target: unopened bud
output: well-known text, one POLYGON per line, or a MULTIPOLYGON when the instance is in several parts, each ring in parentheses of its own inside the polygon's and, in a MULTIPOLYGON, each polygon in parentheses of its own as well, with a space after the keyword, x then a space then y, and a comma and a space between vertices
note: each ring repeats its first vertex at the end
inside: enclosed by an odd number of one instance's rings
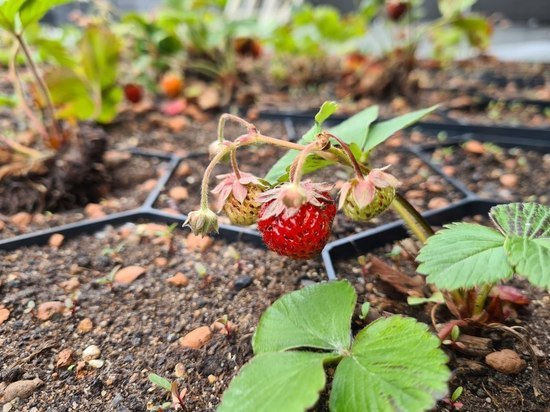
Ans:
POLYGON ((197 211, 190 212, 186 221, 184 222, 183 227, 189 226, 195 235, 201 235, 203 236, 213 232, 218 233, 218 218, 216 214, 209 209, 205 208, 197 211))

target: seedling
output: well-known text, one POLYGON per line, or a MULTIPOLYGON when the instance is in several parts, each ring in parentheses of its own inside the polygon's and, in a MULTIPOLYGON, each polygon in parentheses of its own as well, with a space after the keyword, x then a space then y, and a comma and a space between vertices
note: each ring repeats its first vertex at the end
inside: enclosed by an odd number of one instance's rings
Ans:
POLYGON ((451 396, 443 399, 443 401, 451 407, 451 411, 456 411, 461 410, 464 405, 463 404, 463 403, 458 401, 463 392, 463 387, 459 385, 453 392, 451 396))
POLYGON ((118 271, 121 267, 121 265, 117 265, 111 270, 107 276, 100 278, 95 281, 95 283, 100 284, 105 284, 110 286, 113 284, 115 276, 118 271))
MULTIPOLYGON (((550 288, 550 208, 536 203, 512 203, 493 207, 489 214, 497 230, 473 223, 455 223, 448 225, 429 239, 416 259, 420 262, 417 272, 427 276, 426 280, 437 287, 442 291, 447 306, 456 318, 467 322, 488 323, 502 320, 507 316, 504 303, 525 304, 529 300, 512 288, 506 288, 497 284, 517 274, 525 278, 533 285, 546 289, 550 288)), ((440 336, 443 340, 453 331, 453 325, 449 324, 440 331, 440 336)))
POLYGON ((233 411, 304 411, 314 406, 327 383, 325 368, 335 368, 328 404, 330 410, 334 412, 357 410, 426 410, 434 406, 437 399, 445 394, 450 373, 445 364, 447 359, 436 337, 429 333, 427 327, 411 318, 396 316, 378 319, 359 332, 355 337, 351 338, 351 321, 357 298, 355 291, 346 280, 310 286, 282 297, 263 313, 252 341, 254 358, 244 366, 223 395, 218 412, 233 411))
POLYGON ((150 374, 148 377, 151 382, 157 386, 163 389, 167 392, 167 396, 171 396, 171 402, 166 402, 161 405, 153 405, 155 404, 148 405, 147 410, 157 412, 161 412, 172 408, 175 410, 177 410, 185 407, 184 400, 187 393, 187 388, 183 388, 180 392, 176 381, 171 381, 156 374, 150 374))

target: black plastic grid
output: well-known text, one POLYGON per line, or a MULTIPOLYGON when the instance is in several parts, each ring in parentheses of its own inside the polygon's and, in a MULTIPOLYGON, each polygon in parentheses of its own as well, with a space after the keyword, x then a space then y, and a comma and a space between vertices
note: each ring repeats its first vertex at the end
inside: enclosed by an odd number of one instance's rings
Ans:
MULTIPOLYGON (((97 232, 107 225, 117 225, 144 219, 155 222, 182 224, 187 219, 187 215, 170 213, 154 208, 155 203, 166 185, 182 161, 205 153, 196 153, 185 156, 180 156, 132 148, 131 153, 138 156, 153 157, 168 161, 168 167, 142 205, 136 209, 120 212, 96 219, 86 219, 81 221, 0 240, 0 250, 11 250, 26 246, 47 244, 51 235, 58 233, 63 235, 67 238, 97 232)), ((460 143, 472 138, 505 146, 515 146, 538 150, 546 153, 550 151, 550 133, 539 130, 526 129, 522 131, 517 128, 482 126, 468 126, 446 123, 420 122, 413 127, 425 132, 437 133, 444 132, 449 136, 446 144, 460 143)), ((322 257, 329 281, 337 278, 333 263, 339 260, 356 257, 384 244, 408 236, 401 220, 355 234, 328 243, 322 253, 322 257)), ((463 183, 452 177, 445 174, 438 165, 434 164, 426 153, 428 146, 419 146, 403 149, 414 154, 464 196, 461 200, 442 209, 427 211, 421 214, 432 224, 442 224, 480 213, 486 214, 490 208, 501 202, 490 200, 483 200, 469 190, 463 183)), ((256 230, 225 224, 220 224, 218 237, 228 242, 246 242, 258 247, 265 248, 260 235, 256 230)), ((282 121, 286 127, 289 138, 295 140, 299 138, 296 132, 297 124, 311 122, 312 114, 267 112, 260 115, 263 120, 282 121)), ((347 117, 337 116, 331 119, 329 125, 344 121, 347 117)))

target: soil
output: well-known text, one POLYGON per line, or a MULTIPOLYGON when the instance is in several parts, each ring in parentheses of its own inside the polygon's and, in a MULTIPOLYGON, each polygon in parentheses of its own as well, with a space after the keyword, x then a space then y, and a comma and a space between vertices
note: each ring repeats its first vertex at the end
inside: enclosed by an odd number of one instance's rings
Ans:
POLYGON ((550 128, 550 106, 544 108, 540 106, 518 102, 509 102, 502 100, 495 100, 487 103, 478 105, 473 102, 471 105, 465 105, 461 108, 458 108, 447 111, 449 117, 463 123, 469 124, 517 126, 535 128, 550 128))
POLYGON ((320 259, 304 262, 284 259, 273 253, 241 243, 229 245, 219 240, 202 253, 191 250, 186 231, 176 228, 169 246, 156 225, 151 236, 138 236, 138 226, 128 224, 119 229, 108 228, 94 236, 85 236, 68 241, 58 249, 47 247, 30 247, 11 252, 0 251, 2 263, 1 304, 12 312, 0 328, 0 380, 39 377, 46 383, 28 398, 19 402, 13 410, 72 411, 144 411, 148 403, 161 404, 165 398, 163 391, 153 387, 147 376, 152 372, 173 380, 175 364, 183 363, 186 377, 177 380, 181 388, 188 388, 186 403, 188 411, 212 411, 218 403, 223 391, 242 364, 251 357, 250 339, 261 313, 280 295, 325 278, 320 259), (198 327, 209 325, 225 315, 236 325, 229 337, 216 332, 209 343, 199 350, 185 349, 178 343, 178 339, 198 327), (82 351, 91 344, 99 346, 104 366, 98 370, 86 365, 83 369, 56 366, 57 356, 62 349, 74 350, 74 364, 81 360, 82 351), (128 286, 99 283, 118 265, 138 265, 146 269, 145 273, 128 286), (74 307, 47 321, 40 321, 30 306, 52 301, 64 302, 68 299, 73 301, 74 307), (190 279, 187 287, 172 286, 165 280, 180 271, 190 279), (78 323, 86 318, 92 320, 93 328, 87 333, 79 332, 78 323), (75 290, 67 290, 67 280, 78 281, 75 290), (49 347, 27 361, 22 359, 44 347, 49 347), (199 277, 197 263, 204 264, 206 273, 199 277))
POLYGON ((18 159, 18 155, 7 152, 7 159, 2 158, 1 162, 6 167, 12 164, 12 169, 2 180, 0 187, 0 213, 12 214, 20 211, 33 212, 40 212, 44 210, 69 208, 80 203, 87 202, 99 195, 98 188, 107 178, 102 163, 102 158, 107 142, 105 133, 100 129, 84 126, 78 131, 76 136, 72 138, 50 157, 44 160, 38 160, 18 159))
POLYGON ((48 210, 41 213, 36 213, 29 215, 30 222, 26 224, 21 224, 11 216, 0 216, 0 220, 3 224, 0 234, 3 239, 37 230, 80 221, 90 217, 95 218, 99 217, 103 214, 111 214, 137 208, 144 202, 158 178, 166 172, 167 162, 158 158, 133 155, 127 152, 111 152, 119 159, 112 163, 107 163, 104 168, 109 178, 97 187, 97 197, 88 200, 97 205, 96 209, 101 210, 99 215, 96 210, 92 215, 85 205, 72 207, 64 211, 53 212, 48 210))
POLYGON ((453 145, 435 150, 432 155, 432 160, 442 166, 446 172, 461 180, 470 190, 483 198, 492 200, 501 199, 507 201, 533 201, 547 205, 550 201, 550 154, 544 154, 536 151, 517 148, 504 148, 489 144, 481 145, 475 141, 474 144, 466 143, 462 146, 453 145))
MULTIPOLYGON (((533 390, 534 362, 529 352, 518 339, 489 328, 477 328, 461 329, 463 333, 490 339, 490 351, 509 349, 516 351, 527 362, 528 368, 516 375, 506 375, 496 371, 484 363, 485 354, 465 353, 444 345, 450 360, 449 364, 454 372, 449 384, 451 392, 461 385, 465 389, 458 401, 464 404, 462 411, 544 411, 549 400, 550 388, 550 342, 548 335, 550 308, 550 295, 534 288, 525 280, 514 279, 507 283, 521 290, 532 300, 527 307, 518 308, 516 318, 507 320, 507 326, 521 326, 524 335, 535 351, 539 370, 537 375, 540 385, 541 396, 535 397, 533 390)), ((374 250, 362 260, 347 260, 336 264, 337 277, 351 280, 358 292, 360 301, 362 297, 370 303, 371 311, 380 316, 394 313, 407 314, 431 325, 430 314, 433 304, 410 306, 406 303, 406 296, 399 292, 390 284, 383 281, 376 273, 368 269, 371 256, 376 256, 411 278, 416 275, 416 266, 411 257, 405 250, 411 250, 409 245, 414 244, 419 247, 411 238, 401 242, 396 242, 374 250)), ((475 216, 472 221, 489 225, 487 217, 475 216)), ((440 400, 437 411, 451 410, 448 404, 440 400)), ((448 313, 446 320, 453 319, 448 313)))

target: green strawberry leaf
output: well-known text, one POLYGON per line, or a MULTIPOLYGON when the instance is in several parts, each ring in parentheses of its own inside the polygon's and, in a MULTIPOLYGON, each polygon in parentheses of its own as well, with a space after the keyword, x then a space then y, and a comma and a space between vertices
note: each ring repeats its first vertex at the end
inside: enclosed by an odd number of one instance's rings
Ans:
POLYGON ((315 117, 315 121, 317 124, 321 124, 325 121, 333 114, 338 110, 338 105, 336 102, 332 101, 327 101, 322 104, 322 105, 315 117))
POLYGON ((438 0, 438 7, 440 12, 443 17, 447 18, 451 18, 468 10, 472 5, 476 3, 477 0, 438 0))
POLYGON ((148 379, 154 384, 168 391, 171 391, 171 382, 167 379, 156 374, 148 374, 148 379))
POLYGON ((371 106, 353 116, 330 129, 330 132, 341 139, 348 144, 355 144, 363 151, 368 138, 370 125, 378 118, 379 112, 378 106, 371 106))
POLYGON ((0 0, 0 27, 12 33, 16 33, 16 18, 26 0, 0 0))
POLYGON ((233 380, 224 394, 217 412, 255 412, 259 411, 266 412, 302 412, 314 406, 317 401, 326 381, 323 365, 325 361, 329 360, 335 356, 327 353, 291 352, 264 353, 255 357, 242 368, 238 376, 233 380))
POLYGON ((445 301, 443 294, 440 292, 435 292, 434 294, 429 297, 423 297, 411 296, 407 297, 407 304, 412 306, 413 305, 418 305, 428 303, 444 303, 445 301))
POLYGON ((1 94, 0 92, 0 107, 2 106, 11 107, 15 107, 17 104, 17 99, 15 96, 11 95, 1 94))
POLYGON ((110 87, 116 83, 118 73, 117 69, 120 49, 119 39, 110 29, 105 26, 92 26, 87 27, 79 43, 79 47, 81 51, 81 66, 88 80, 93 83, 99 85, 100 89, 104 89, 110 87))
POLYGON ((429 332, 427 326, 412 319, 397 316, 375 321, 359 333, 352 347, 352 354, 341 361, 335 372, 330 399, 330 411, 335 412, 362 411, 418 411, 430 409, 435 406, 436 400, 447 393, 447 381, 450 376, 450 371, 446 366, 447 358, 444 352, 439 348, 440 342, 438 338, 429 332))
MULTIPOLYGON (((378 115, 378 107, 374 106, 366 109, 351 117, 329 131, 341 138, 348 143, 353 143, 354 139, 358 140, 357 144, 360 145, 366 138, 369 126, 375 120, 378 115)), ((299 153, 297 150, 289 150, 284 156, 279 159, 266 175, 265 179, 272 184, 284 181, 288 178, 288 170, 290 166, 299 153)), ((298 143, 303 144, 311 142, 321 130, 322 123, 318 120, 327 120, 327 114, 335 108, 330 102, 326 102, 315 117, 317 121, 299 141, 298 143)))
MULTIPOLYGON (((299 153, 297 150, 290 150, 276 162, 268 172, 264 178, 267 181, 271 184, 276 184, 274 183, 285 181, 285 175, 288 180, 288 170, 290 166, 299 153)), ((297 143, 303 144, 312 142, 317 134, 321 132, 322 123, 330 116, 330 111, 335 107, 329 102, 325 102, 315 117, 317 119, 315 123, 297 143)))
POLYGON ((510 236, 505 243, 505 248, 508 253, 508 257, 511 264, 515 267, 516 273, 527 278, 533 284, 543 288, 550 289, 550 238, 538 238, 534 239, 530 238, 515 236, 510 236))
POLYGON ((541 204, 533 203, 509 203, 511 204, 499 205, 492 208, 489 214, 492 220, 502 233, 508 236, 515 236, 524 237, 532 239, 535 238, 550 237, 550 208, 541 204))
POLYGON ((508 262, 504 245, 505 237, 500 233, 494 230, 477 224, 461 223, 454 223, 447 226, 429 238, 426 244, 421 250, 416 260, 422 263, 417 267, 417 272, 428 276, 427 281, 434 284, 439 288, 452 290, 459 288, 467 288, 482 284, 495 282, 513 275, 513 269, 508 262))
POLYGON ((312 348, 328 350, 340 353, 350 347, 350 329, 351 319, 356 300, 356 295, 352 286, 346 281, 339 281, 314 285, 286 295, 281 298, 265 311, 261 318, 252 342, 253 349, 255 354, 268 352, 283 351, 296 348, 312 348))
MULTIPOLYGON (((364 152, 368 152, 384 142, 395 133, 400 130, 410 126, 438 108, 438 104, 434 106, 416 111, 388 120, 376 123, 369 129, 365 144, 360 145, 360 146, 364 152)), ((336 132, 333 133, 340 137, 336 132)))
POLYGON ((75 0, 26 0, 21 8, 19 13, 23 31, 28 25, 38 22, 44 17, 47 12, 53 8, 61 5, 73 2, 75 0))
POLYGON ((94 103, 91 97, 91 93, 86 82, 71 69, 64 67, 58 67, 45 72, 44 77, 53 102, 56 107, 56 113, 60 118, 67 119, 76 119, 85 120, 90 118, 94 111, 94 103))

